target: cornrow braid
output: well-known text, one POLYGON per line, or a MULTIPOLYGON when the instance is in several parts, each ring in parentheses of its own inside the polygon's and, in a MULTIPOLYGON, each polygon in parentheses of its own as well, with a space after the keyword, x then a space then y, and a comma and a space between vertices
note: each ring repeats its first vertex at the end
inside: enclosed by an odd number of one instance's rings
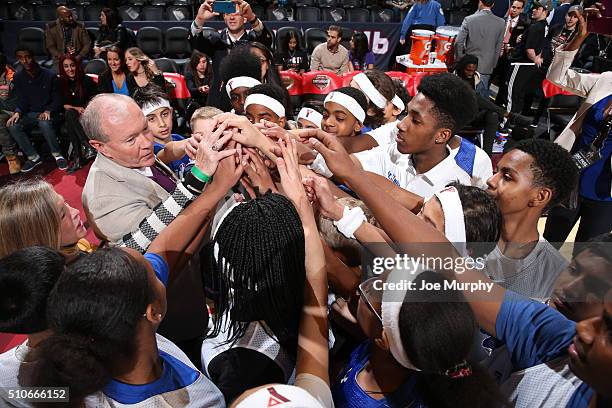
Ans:
POLYGON ((303 300, 303 290, 305 279, 305 244, 302 224, 296 210, 288 199, 278 194, 268 193, 234 208, 221 224, 207 254, 211 273, 211 286, 216 293, 215 324, 209 337, 217 336, 221 330, 229 329, 228 342, 234 343, 244 335, 250 322, 263 320, 266 330, 270 330, 287 352, 295 356, 297 345, 297 335, 303 300), (228 312, 227 327, 222 327, 222 316, 228 312), (218 247, 218 255, 215 260, 213 247, 218 247))

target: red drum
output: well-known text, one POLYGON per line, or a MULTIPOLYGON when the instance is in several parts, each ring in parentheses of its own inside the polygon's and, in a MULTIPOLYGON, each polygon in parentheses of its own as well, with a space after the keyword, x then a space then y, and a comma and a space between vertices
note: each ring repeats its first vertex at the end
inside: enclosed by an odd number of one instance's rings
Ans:
POLYGON ((411 44, 410 58, 414 64, 419 65, 424 65, 429 63, 429 56, 431 48, 431 44, 434 34, 434 32, 427 30, 413 30, 411 36, 412 46, 411 44))
POLYGON ((436 51, 437 59, 442 62, 446 63, 448 65, 452 65, 454 61, 454 43, 459 30, 459 27, 443 26, 444 27, 439 27, 436 31, 434 38, 436 42, 436 51))

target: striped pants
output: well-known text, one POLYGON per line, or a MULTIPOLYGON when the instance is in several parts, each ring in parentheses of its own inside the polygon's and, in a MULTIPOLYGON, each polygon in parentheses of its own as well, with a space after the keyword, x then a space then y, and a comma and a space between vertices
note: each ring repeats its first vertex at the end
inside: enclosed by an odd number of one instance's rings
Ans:
POLYGON ((546 74, 546 71, 539 69, 532 63, 516 63, 511 65, 510 76, 508 83, 508 96, 507 111, 515 113, 521 114, 524 106, 525 96, 528 91, 533 92, 540 88, 546 74))

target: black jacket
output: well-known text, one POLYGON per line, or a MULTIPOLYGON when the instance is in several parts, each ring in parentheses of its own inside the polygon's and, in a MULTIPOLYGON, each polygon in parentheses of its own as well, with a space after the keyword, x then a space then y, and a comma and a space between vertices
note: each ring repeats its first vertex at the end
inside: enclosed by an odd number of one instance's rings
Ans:
POLYGON ((205 30, 194 36, 190 34, 189 38, 192 48, 200 51, 206 54, 212 59, 214 76, 208 97, 208 105, 217 107, 224 111, 228 111, 232 108, 229 99, 222 86, 219 69, 222 60, 234 46, 255 41, 262 43, 271 49, 273 40, 272 34, 268 28, 261 22, 262 26, 262 31, 258 33, 254 30, 246 32, 238 41, 234 42, 230 39, 227 28, 223 29, 220 33, 216 31, 209 31, 205 30))
POLYGON ((528 18, 525 14, 521 13, 518 20, 517 24, 510 35, 509 44, 511 47, 515 48, 517 44, 517 40, 519 36, 525 33, 530 24, 530 22, 528 18))

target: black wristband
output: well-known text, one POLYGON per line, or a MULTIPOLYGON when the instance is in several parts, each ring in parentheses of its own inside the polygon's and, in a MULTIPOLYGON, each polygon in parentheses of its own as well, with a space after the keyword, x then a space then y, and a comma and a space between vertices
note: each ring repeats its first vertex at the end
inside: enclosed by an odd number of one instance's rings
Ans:
POLYGON ((198 179, 191 173, 190 168, 185 170, 182 182, 185 187, 195 195, 199 195, 204 189, 206 183, 198 179))
POLYGON ((258 21, 258 17, 256 15, 255 19, 251 20, 253 21, 248 21, 249 24, 253 25, 258 21))

